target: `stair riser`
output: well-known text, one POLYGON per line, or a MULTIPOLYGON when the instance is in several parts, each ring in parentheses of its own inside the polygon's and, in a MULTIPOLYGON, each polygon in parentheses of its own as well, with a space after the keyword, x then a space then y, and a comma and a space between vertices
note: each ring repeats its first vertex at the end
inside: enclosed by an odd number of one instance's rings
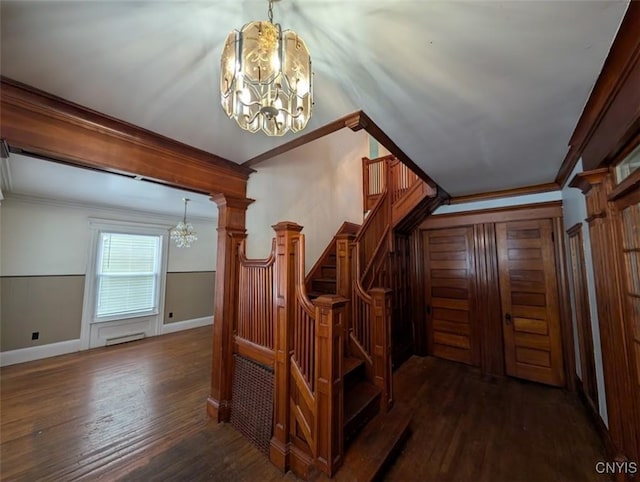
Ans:
POLYGON ((336 271, 336 267, 334 266, 323 266, 321 269, 322 277, 325 278, 329 278, 336 279, 337 274, 336 271))
POLYGON ((312 285, 313 291, 329 294, 336 294, 336 281, 323 281, 312 279, 312 285))
POLYGON ((344 429, 344 438, 345 444, 353 440, 360 430, 374 417, 379 413, 380 407, 380 395, 378 395, 370 401, 362 410, 360 410, 357 416, 347 422, 344 429))
POLYGON ((352 370, 344 376, 343 381, 344 392, 347 392, 354 386, 358 383, 364 380, 366 376, 364 364, 363 364, 352 370))

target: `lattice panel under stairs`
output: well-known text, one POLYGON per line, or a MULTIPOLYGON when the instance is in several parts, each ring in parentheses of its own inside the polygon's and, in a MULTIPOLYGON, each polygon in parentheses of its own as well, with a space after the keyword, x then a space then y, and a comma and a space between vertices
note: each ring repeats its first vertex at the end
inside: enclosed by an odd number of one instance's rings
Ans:
POLYGON ((238 355, 234 355, 235 366, 232 389, 231 424, 261 450, 264 454, 268 456, 273 423, 273 405, 274 375, 272 370, 238 355))

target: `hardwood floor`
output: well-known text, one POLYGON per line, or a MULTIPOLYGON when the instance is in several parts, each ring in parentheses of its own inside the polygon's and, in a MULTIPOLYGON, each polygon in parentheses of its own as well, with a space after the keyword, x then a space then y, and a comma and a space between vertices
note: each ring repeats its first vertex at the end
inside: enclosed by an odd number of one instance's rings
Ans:
POLYGON ((137 481, 280 480, 284 477, 263 455, 230 426, 210 423, 205 411, 205 401, 209 391, 211 358, 211 327, 205 327, 149 339, 6 367, 0 370, 1 395, 0 472, 2 480, 41 481, 63 481, 79 479, 126 480, 137 481))
MULTIPOLYGON (((211 327, 206 327, 125 344, 1 368, 0 473, 2 480, 34 481, 101 480, 152 481, 249 481, 296 480, 291 474, 283 475, 230 425, 210 423, 204 410, 209 388, 211 351, 211 327)), ((581 406, 571 394, 555 389, 510 379, 494 379, 482 376, 477 369, 437 359, 413 357, 395 373, 396 399, 414 407, 413 432, 398 459, 387 471, 385 478, 392 481, 600 480, 594 472, 595 461, 605 459, 602 447, 581 406)))
POLYGON ((578 481, 613 480, 595 473, 596 462, 606 460, 603 446, 584 409, 576 396, 562 390, 515 379, 482 375, 479 369, 441 359, 413 357, 395 373, 394 381, 397 401, 410 404, 414 411, 411 435, 400 455, 386 473, 385 481, 555 481, 578 481))

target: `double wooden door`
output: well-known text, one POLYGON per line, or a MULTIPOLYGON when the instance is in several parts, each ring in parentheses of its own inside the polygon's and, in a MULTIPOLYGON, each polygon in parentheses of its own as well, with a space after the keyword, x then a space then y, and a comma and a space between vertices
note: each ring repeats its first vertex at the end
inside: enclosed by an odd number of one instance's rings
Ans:
POLYGON ((503 348, 501 353, 491 355, 503 357, 505 370, 508 375, 557 386, 564 386, 564 378, 557 282, 551 219, 495 223, 495 243, 475 243, 473 226, 429 230, 424 232, 423 239, 425 258, 425 298, 427 310, 427 329, 430 353, 436 356, 478 366, 482 349, 489 346, 479 338, 487 331, 482 324, 492 327, 502 326, 503 348), (497 299, 477 298, 479 278, 476 274, 477 249, 491 249, 486 246, 495 246, 497 263, 495 276, 489 277, 499 284, 497 299), (501 323, 483 318, 480 314, 488 311, 481 309, 483 303, 496 303, 501 305, 501 323))

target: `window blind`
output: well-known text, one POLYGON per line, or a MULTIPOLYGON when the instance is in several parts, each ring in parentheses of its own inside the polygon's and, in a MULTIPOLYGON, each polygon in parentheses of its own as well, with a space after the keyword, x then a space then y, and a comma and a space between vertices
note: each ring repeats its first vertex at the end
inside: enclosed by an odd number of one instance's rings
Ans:
POLYGON ((159 236, 139 235, 116 233, 101 233, 99 246, 96 272, 97 278, 96 318, 123 315, 133 315, 156 311, 157 307, 161 240, 159 236))

